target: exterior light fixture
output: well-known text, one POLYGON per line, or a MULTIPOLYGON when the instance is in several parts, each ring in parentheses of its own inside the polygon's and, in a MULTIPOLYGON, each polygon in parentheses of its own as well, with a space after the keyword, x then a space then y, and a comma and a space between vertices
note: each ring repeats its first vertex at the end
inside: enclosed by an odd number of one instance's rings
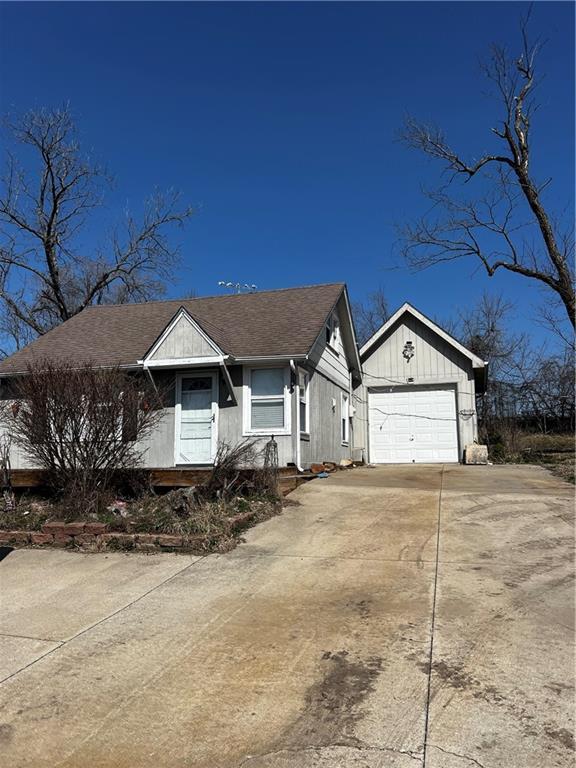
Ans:
POLYGON ((402 353, 407 362, 410 362, 411 358, 414 356, 415 352, 414 347, 412 341, 406 341, 402 353))

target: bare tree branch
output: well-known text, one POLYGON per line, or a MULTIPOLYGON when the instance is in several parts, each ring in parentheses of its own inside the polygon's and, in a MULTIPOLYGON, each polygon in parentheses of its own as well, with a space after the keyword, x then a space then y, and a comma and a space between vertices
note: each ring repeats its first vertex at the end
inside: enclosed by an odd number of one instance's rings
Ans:
POLYGON ((43 333, 94 303, 126 302, 153 298, 160 294, 177 261, 178 251, 167 237, 174 227, 183 225, 192 214, 190 207, 182 207, 177 192, 156 193, 146 204, 142 220, 138 222, 127 212, 123 225, 109 234, 107 242, 92 255, 87 254, 79 242, 79 237, 89 218, 101 204, 110 180, 101 168, 81 153, 69 109, 32 111, 8 125, 9 134, 23 152, 31 152, 36 164, 35 172, 26 171, 11 153, 7 154, 5 171, 1 180, 0 204, 0 330, 19 347, 21 341, 43 333))
POLYGON ((521 23, 521 55, 512 62, 504 48, 494 46, 484 72, 493 84, 504 109, 503 120, 491 132, 501 141, 503 151, 482 153, 479 158, 467 162, 448 142, 442 131, 419 122, 413 118, 408 119, 399 137, 406 145, 442 162, 451 179, 441 190, 427 194, 434 204, 430 214, 401 230, 404 256, 413 268, 422 269, 435 264, 471 256, 479 261, 489 276, 505 270, 538 282, 558 297, 573 328, 576 310, 573 267, 574 239, 567 240, 561 236, 542 200, 542 192, 551 179, 540 185, 530 173, 531 151, 530 134, 533 115, 537 107, 532 97, 536 83, 535 61, 542 44, 530 42, 528 34, 529 14, 521 23), (473 200, 462 199, 462 188, 454 183, 463 176, 465 183, 476 179, 481 190, 480 196, 473 200), (532 229, 535 233, 531 241, 527 236, 532 229))
POLYGON ((383 325, 390 316, 388 303, 384 291, 381 287, 368 295, 366 301, 362 302, 355 302, 352 307, 353 316, 358 344, 361 346, 383 325))

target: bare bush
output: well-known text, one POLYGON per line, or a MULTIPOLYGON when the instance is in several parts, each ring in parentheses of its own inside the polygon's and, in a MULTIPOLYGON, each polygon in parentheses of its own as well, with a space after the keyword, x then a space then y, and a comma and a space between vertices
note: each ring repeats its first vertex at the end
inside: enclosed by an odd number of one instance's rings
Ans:
POLYGON ((161 415, 161 397, 145 379, 127 373, 117 368, 99 369, 87 364, 80 367, 67 363, 54 363, 45 361, 29 366, 26 374, 12 381, 11 401, 4 401, 0 419, 5 433, 14 444, 18 445, 35 465, 46 470, 50 486, 73 505, 93 508, 100 495, 111 490, 115 472, 139 467, 145 448, 142 441, 153 429, 161 415))
POLYGON ((219 442, 213 468, 209 480, 203 485, 203 492, 208 497, 220 497, 225 498, 240 491, 246 479, 241 477, 242 469, 253 469, 257 463, 259 458, 256 439, 246 438, 234 445, 223 441, 219 442))
POLYGON ((4 509, 8 511, 14 511, 16 504, 15 497, 12 485, 11 468, 11 461, 10 457, 11 451, 11 440, 9 435, 2 435, 0 438, 0 473, 4 505, 4 509))

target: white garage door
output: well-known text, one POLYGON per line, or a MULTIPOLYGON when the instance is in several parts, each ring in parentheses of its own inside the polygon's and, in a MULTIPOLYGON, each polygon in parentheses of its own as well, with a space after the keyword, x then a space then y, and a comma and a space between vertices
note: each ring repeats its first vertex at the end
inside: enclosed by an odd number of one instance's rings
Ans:
POLYGON ((370 438, 370 459, 372 463, 421 463, 458 462, 457 416, 456 412, 455 391, 448 388, 416 388, 398 389, 386 392, 370 392, 368 397, 370 438))

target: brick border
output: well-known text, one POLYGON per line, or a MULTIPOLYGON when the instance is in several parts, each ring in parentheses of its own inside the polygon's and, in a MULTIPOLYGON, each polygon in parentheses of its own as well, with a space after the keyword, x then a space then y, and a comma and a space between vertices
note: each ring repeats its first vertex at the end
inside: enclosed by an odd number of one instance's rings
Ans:
MULTIPOLYGON (((0 530, 0 545, 7 545, 15 547, 46 547, 65 548, 93 552, 111 551, 178 552, 206 551, 209 538, 201 535, 190 536, 156 533, 140 533, 110 532, 107 524, 96 522, 78 522, 50 521, 43 525, 41 531, 9 530, 0 530)), ((227 519, 231 529, 235 533, 247 527, 255 519, 256 513, 251 511, 227 519)))

